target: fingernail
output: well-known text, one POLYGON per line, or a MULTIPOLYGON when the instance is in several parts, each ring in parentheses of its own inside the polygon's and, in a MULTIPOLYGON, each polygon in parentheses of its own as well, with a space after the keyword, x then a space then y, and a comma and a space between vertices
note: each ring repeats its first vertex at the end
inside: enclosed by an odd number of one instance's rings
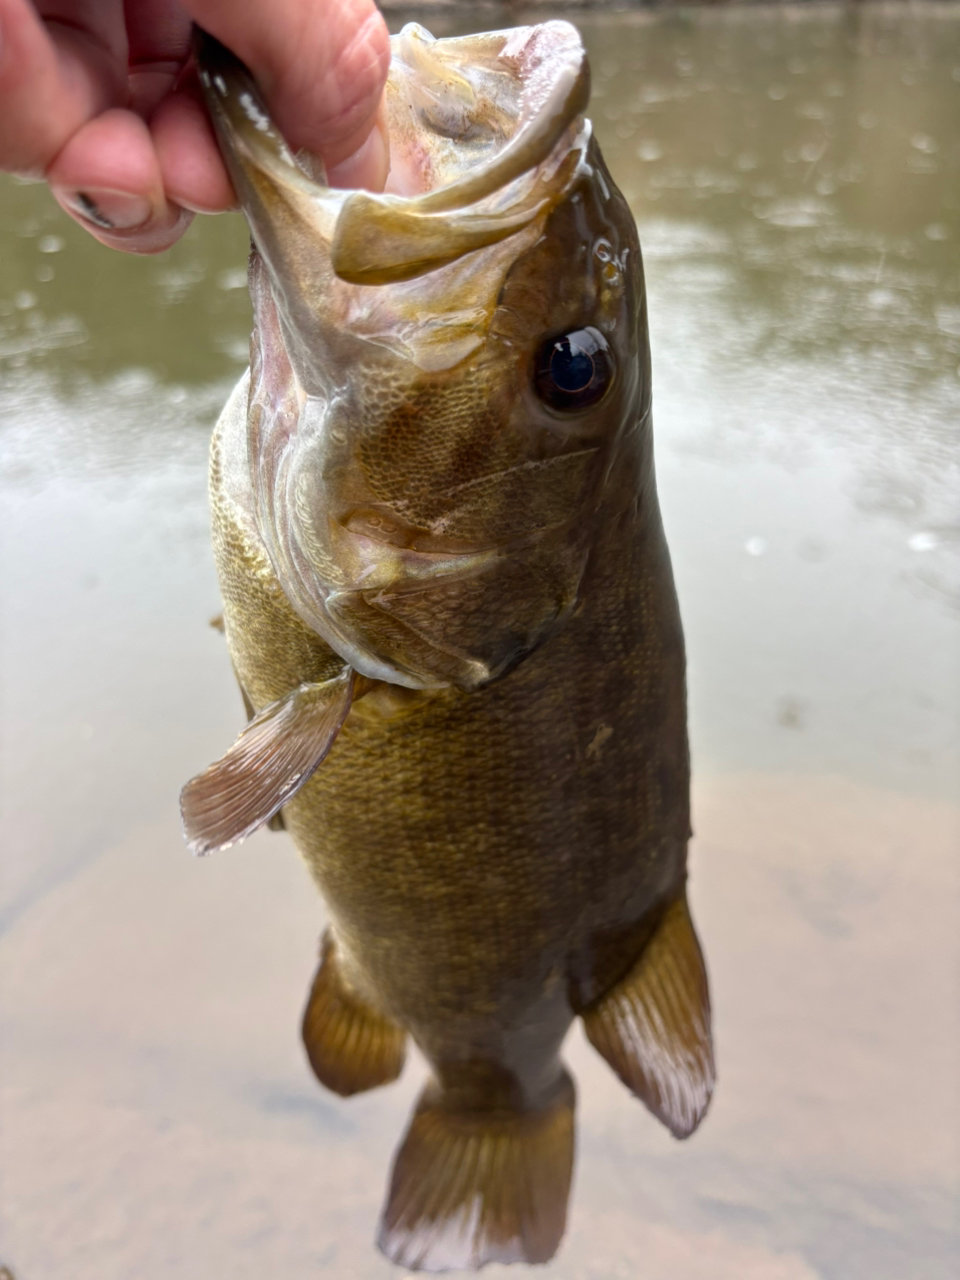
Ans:
POLYGON ((152 204, 146 197, 109 189, 88 188, 82 191, 55 191, 56 197, 68 210, 103 230, 127 231, 140 227, 149 220, 153 212, 152 204))

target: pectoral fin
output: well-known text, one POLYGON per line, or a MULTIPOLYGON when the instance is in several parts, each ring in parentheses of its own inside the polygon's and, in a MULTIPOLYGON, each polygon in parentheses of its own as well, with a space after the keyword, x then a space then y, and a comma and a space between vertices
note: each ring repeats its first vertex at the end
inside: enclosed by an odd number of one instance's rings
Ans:
POLYGON ((184 831, 191 851, 200 855, 232 845, 263 825, 308 781, 331 747, 351 706, 354 685, 353 672, 348 666, 340 675, 321 683, 304 684, 256 714, 223 757, 185 785, 181 794, 181 809, 184 831))
POLYGON ((716 1079, 711 1036, 709 994, 705 967, 684 894, 669 908, 632 969, 608 993, 583 1014, 584 1029, 591 1042, 628 1087, 679 1138, 690 1136, 706 1112, 716 1079))

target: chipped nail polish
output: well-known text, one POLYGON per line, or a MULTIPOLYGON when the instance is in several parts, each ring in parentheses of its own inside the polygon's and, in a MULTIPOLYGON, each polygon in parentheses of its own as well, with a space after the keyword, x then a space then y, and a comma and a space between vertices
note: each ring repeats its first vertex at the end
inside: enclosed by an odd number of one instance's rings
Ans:
POLYGON ((66 208, 86 221, 103 230, 122 231, 132 230, 145 224, 150 218, 153 211, 150 201, 142 196, 116 190, 89 188, 82 191, 57 192, 57 197, 66 208))

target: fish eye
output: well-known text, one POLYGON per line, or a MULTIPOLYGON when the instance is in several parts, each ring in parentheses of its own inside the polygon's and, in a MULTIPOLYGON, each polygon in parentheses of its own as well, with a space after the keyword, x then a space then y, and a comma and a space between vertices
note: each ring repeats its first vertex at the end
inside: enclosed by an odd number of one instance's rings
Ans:
POLYGON ((534 386, 539 397, 550 408, 563 412, 580 411, 597 403, 606 393, 613 381, 614 373, 613 354, 605 338, 595 327, 585 327, 545 339, 537 350, 534 366, 534 386))

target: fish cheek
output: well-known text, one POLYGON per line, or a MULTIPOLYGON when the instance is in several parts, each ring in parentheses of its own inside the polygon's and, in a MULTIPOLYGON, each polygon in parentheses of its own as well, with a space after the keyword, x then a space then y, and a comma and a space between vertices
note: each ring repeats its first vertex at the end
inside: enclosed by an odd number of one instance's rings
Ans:
POLYGON ((485 475, 525 462, 522 440, 511 440, 503 431, 510 395, 487 365, 472 361, 466 368, 428 379, 410 388, 404 398, 379 417, 366 417, 356 456, 373 497, 392 506, 410 524, 455 538, 487 544, 484 520, 459 520, 457 490, 485 475))

